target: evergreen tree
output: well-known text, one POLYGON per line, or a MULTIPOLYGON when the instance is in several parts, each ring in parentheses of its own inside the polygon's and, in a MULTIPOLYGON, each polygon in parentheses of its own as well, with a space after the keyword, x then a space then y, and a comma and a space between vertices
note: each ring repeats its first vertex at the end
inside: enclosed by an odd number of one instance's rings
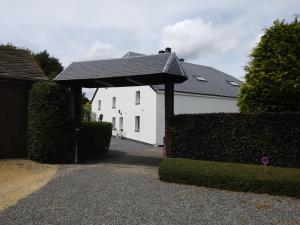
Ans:
POLYGON ((250 61, 245 68, 246 73, 245 82, 241 87, 240 93, 238 99, 238 106, 240 107, 240 111, 249 112, 278 111, 300 111, 300 23, 297 16, 293 21, 289 23, 283 20, 282 21, 276 20, 271 27, 265 30, 265 33, 258 44, 253 50, 250 56, 250 61))

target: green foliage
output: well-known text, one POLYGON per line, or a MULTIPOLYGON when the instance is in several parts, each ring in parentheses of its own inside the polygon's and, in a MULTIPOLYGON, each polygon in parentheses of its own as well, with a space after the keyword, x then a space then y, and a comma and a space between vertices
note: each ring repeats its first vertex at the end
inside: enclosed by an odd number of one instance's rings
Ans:
POLYGON ((238 100, 238 104, 242 112, 282 111, 300 111, 300 27, 300 23, 296 17, 294 21, 290 23, 283 21, 276 20, 272 26, 264 31, 265 32, 256 48, 253 49, 249 64, 245 67, 246 72, 245 81, 241 88, 238 100))
POLYGON ((247 163, 260 164, 260 161, 263 156, 269 156, 271 166, 296 167, 300 167, 300 112, 286 112, 284 113, 222 113, 177 115, 172 119, 171 132, 172 137, 171 157, 187 158, 201 160, 247 163))
POLYGON ((300 169, 268 167, 264 168, 263 166, 251 165, 232 163, 225 163, 205 161, 200 161, 185 159, 174 159, 170 158, 162 161, 159 168, 159 176, 161 180, 171 182, 196 185, 229 190, 238 191, 275 194, 273 195, 285 195, 300 198, 300 169))
POLYGON ((72 119, 69 107, 69 94, 65 88, 53 82, 40 82, 34 84, 29 97, 28 120, 28 155, 31 160, 46 163, 61 163, 72 162, 74 158, 74 131, 72 119))
POLYGON ((40 66, 41 68, 44 72, 47 77, 52 80, 54 78, 61 72, 63 71, 63 67, 57 58, 50 56, 46 49, 44 51, 36 53, 32 53, 34 58, 40 66))
POLYGON ((79 146, 78 153, 78 159, 81 161, 103 157, 107 151, 108 151, 111 139, 112 133, 112 124, 108 122, 82 122, 82 124, 80 130, 79 146))
POLYGON ((87 102, 83 105, 82 106, 82 110, 83 120, 86 121, 90 121, 91 119, 91 104, 89 101, 87 102))

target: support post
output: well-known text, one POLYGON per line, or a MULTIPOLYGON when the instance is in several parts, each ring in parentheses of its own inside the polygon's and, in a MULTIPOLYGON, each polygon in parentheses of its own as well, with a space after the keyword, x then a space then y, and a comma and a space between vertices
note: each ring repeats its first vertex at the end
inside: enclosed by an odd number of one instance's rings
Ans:
POLYGON ((171 119, 174 115, 174 84, 171 80, 170 82, 165 83, 165 137, 164 141, 165 151, 165 155, 166 157, 170 157, 171 155, 171 119))
POLYGON ((80 126, 81 120, 81 99, 82 91, 80 86, 72 86, 71 89, 71 106, 72 116, 73 116, 76 128, 78 128, 80 126))
POLYGON ((80 86, 72 86, 71 89, 71 98, 70 105, 73 119, 74 119, 76 137, 75 144, 75 150, 74 163, 77 163, 78 161, 78 153, 79 137, 81 118, 81 100, 82 90, 80 86))

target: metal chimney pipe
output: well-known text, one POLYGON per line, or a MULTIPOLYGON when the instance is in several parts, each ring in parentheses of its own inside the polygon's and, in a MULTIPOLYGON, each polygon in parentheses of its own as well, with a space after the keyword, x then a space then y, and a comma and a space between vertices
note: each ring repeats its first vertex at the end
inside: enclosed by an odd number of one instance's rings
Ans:
POLYGON ((171 53, 171 49, 172 48, 168 47, 166 48, 165 49, 166 54, 167 53, 171 53))

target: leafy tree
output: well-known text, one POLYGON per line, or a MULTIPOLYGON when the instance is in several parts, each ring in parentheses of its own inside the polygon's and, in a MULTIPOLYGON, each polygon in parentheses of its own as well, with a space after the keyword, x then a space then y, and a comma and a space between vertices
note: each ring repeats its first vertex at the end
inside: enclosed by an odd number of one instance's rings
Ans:
POLYGON ((240 93, 238 99, 238 104, 241 111, 248 112, 277 111, 300 111, 300 23, 297 16, 295 18, 292 22, 288 23, 283 20, 276 20, 271 27, 265 30, 265 33, 256 47, 252 51, 250 57, 250 61, 245 68, 246 73, 245 82, 241 87, 240 93))
POLYGON ((82 116, 82 120, 86 121, 90 121, 91 119, 91 103, 87 97, 86 98, 85 93, 82 93, 81 98, 81 104, 82 116))
POLYGON ((83 118, 81 118, 85 121, 90 121, 91 119, 91 104, 89 101, 87 102, 86 103, 82 105, 82 110, 83 118))
POLYGON ((36 53, 33 53, 33 56, 44 72, 46 76, 50 79, 52 79, 58 75, 63 69, 63 67, 57 58, 50 56, 46 49, 44 51, 36 53))

